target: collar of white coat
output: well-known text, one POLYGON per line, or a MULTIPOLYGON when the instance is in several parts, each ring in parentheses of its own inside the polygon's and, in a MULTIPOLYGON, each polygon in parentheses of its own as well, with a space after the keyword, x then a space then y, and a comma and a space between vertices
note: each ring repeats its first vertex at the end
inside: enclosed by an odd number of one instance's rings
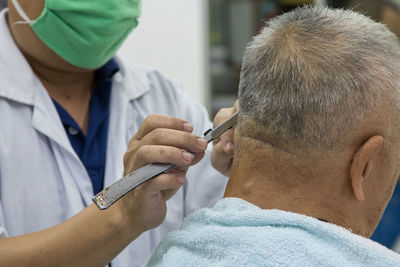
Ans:
MULTIPOLYGON (((30 66, 14 41, 8 27, 7 16, 8 10, 4 9, 0 14, 0 34, 1 38, 0 47, 0 72, 1 76, 0 87, 0 96, 21 103, 29 105, 35 105, 35 88, 37 88, 40 82, 33 72, 30 66)), ((138 98, 150 90, 150 85, 145 76, 136 73, 128 70, 122 59, 117 56, 116 59, 120 67, 120 71, 114 75, 113 80, 115 84, 120 83, 119 90, 123 90, 128 99, 131 100, 138 98)))

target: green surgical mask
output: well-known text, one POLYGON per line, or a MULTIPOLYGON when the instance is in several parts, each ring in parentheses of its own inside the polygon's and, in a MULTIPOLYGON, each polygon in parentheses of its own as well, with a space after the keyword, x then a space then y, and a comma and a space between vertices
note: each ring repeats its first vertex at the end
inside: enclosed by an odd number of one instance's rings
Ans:
POLYGON ((19 23, 28 23, 40 39, 57 54, 65 60, 75 66, 88 69, 97 69, 103 65, 112 58, 130 32, 137 26, 141 8, 141 0, 45 0, 45 8, 39 17, 33 21, 29 19, 17 0, 12 0, 17 11, 24 21, 19 23))

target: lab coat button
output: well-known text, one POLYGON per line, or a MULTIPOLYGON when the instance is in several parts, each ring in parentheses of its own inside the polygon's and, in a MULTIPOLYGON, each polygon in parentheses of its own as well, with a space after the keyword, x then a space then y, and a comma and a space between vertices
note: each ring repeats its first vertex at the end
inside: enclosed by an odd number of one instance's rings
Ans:
POLYGON ((73 127, 69 127, 68 130, 69 134, 72 135, 77 135, 79 132, 79 130, 73 127))

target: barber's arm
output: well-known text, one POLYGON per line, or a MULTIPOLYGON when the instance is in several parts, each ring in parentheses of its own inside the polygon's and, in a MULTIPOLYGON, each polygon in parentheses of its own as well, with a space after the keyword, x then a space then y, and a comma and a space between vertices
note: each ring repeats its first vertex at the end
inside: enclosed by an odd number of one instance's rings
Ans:
POLYGON ((122 250, 142 233, 161 224, 166 214, 166 202, 184 183, 187 168, 202 159, 207 145, 205 141, 192 134, 193 127, 185 121, 171 117, 161 116, 150 116, 145 121, 130 142, 129 146, 124 158, 125 174, 153 162, 177 164, 177 169, 169 173, 161 175, 149 181, 127 194, 108 209, 101 211, 94 205, 89 206, 72 218, 60 224, 40 232, 14 237, 0 239, 0 266, 105 266, 122 250), (194 156, 186 154, 189 150, 194 156))

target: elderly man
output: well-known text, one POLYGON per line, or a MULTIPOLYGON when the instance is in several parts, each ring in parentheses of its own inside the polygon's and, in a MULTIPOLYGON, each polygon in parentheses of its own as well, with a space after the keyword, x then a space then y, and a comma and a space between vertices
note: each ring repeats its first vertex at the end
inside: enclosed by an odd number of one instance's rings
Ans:
POLYGON ((244 59, 239 92, 240 102, 239 122, 235 134, 235 154, 232 173, 223 199, 214 208, 197 211, 188 218, 180 231, 170 235, 155 251, 148 265, 189 266, 233 265, 244 266, 268 265, 299 266, 321 265, 338 266, 400 266, 400 256, 367 238, 373 233, 392 194, 400 173, 400 56, 399 40, 383 26, 357 13, 350 11, 304 7, 274 19, 249 46, 244 59))
POLYGON ((222 141, 207 150, 207 142, 199 136, 211 126, 206 110, 192 101, 181 87, 154 69, 131 64, 115 54, 121 44, 138 23, 141 7, 141 0, 96 0, 74 1, 42 0, 9 0, 7 9, 0 11, 0 261, 0 266, 105 266, 111 261, 113 267, 140 266, 147 261, 155 247, 167 232, 178 229, 187 213, 200 207, 212 206, 223 194, 227 180, 211 167, 209 158, 212 153, 215 166, 228 166, 220 170, 228 173, 232 154, 232 148, 225 152, 222 141), (105 187, 113 183, 123 175, 132 172, 147 163, 171 163, 179 167, 175 171, 162 175, 134 190, 107 211, 99 211, 92 203, 91 198, 105 187), (188 166, 199 163, 188 171, 188 166))

